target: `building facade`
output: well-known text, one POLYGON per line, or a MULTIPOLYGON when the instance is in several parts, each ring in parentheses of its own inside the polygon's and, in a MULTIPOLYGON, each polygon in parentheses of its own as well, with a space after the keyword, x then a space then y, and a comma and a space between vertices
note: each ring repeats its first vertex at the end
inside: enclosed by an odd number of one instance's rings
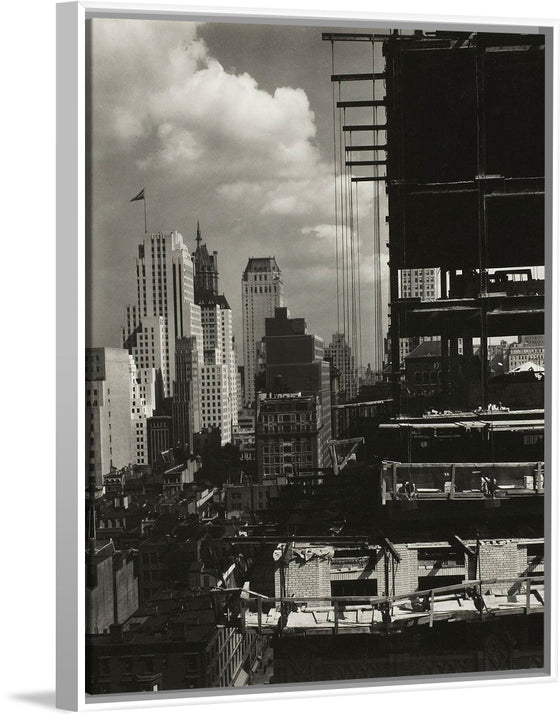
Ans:
POLYGON ((529 337, 538 338, 542 339, 542 336, 523 336, 520 342, 512 344, 509 349, 509 371, 513 371, 530 362, 540 368, 544 369, 545 365, 545 348, 542 340, 540 345, 539 339, 527 341, 529 337))
POLYGON ((210 255, 204 242, 203 244, 199 225, 197 231, 197 246, 193 255, 194 271, 195 299, 200 310, 203 340, 203 362, 201 366, 200 397, 200 429, 215 428, 220 428, 222 445, 231 442, 233 428, 237 423, 238 398, 237 393, 237 363, 234 345, 231 308, 225 296, 218 293, 217 251, 210 255))
MULTIPOLYGON (((418 298, 425 301, 435 301, 440 295, 440 268, 412 268, 400 270, 400 298, 418 298)), ((400 339, 400 362, 403 363, 406 356, 411 353, 414 348, 424 341, 431 340, 431 337, 409 337, 400 339)))
POLYGON ((202 688, 240 686, 246 683, 264 645, 264 637, 251 632, 242 635, 235 628, 218 626, 204 613, 191 612, 190 608, 185 613, 172 614, 164 618, 144 618, 144 624, 136 629, 113 627, 110 634, 93 636, 89 639, 88 656, 86 664, 86 689, 89 694, 132 692, 145 692, 202 688))
POLYGON ((335 368, 340 374, 339 380, 340 388, 339 395, 340 401, 349 401, 355 398, 358 392, 358 378, 354 356, 349 345, 346 341, 344 334, 338 333, 332 334, 332 343, 325 348, 325 359, 329 360, 335 368))
POLYGON ((198 360, 198 353, 195 337, 184 337, 176 339, 176 377, 174 385, 172 406, 173 426, 173 444, 191 453, 193 452, 193 434, 200 430, 200 376, 201 366, 198 360))
POLYGON ((305 320, 301 318, 291 318, 286 307, 277 307, 274 317, 266 319, 264 340, 266 357, 265 378, 265 392, 257 396, 256 452, 259 480, 295 472, 289 461, 295 456, 295 463, 298 469, 323 467, 329 463, 328 442, 331 438, 331 364, 323 359, 324 353, 323 340, 315 335, 307 334, 305 320))
POLYGON ((308 334, 304 318, 291 318, 286 307, 276 308, 274 318, 267 318, 264 342, 266 357, 265 382, 266 392, 270 394, 289 393, 300 393, 305 396, 312 395, 318 396, 318 402, 321 411, 320 418, 322 426, 320 436, 321 444, 320 451, 321 455, 319 466, 323 466, 328 456, 326 443, 331 437, 331 364, 324 359, 324 344, 322 338, 316 335, 308 334))
POLYGON ((124 623, 138 608, 138 579, 135 573, 133 558, 130 552, 116 551, 112 541, 102 541, 90 538, 86 555, 86 634, 94 634, 108 632, 111 625, 124 623))
POLYGON ((260 348, 261 342, 265 334, 265 318, 273 317, 276 309, 284 304, 283 293, 283 285, 281 272, 274 256, 265 258, 250 258, 248 262, 242 277, 243 350, 244 358, 245 392, 244 399, 245 403, 252 403, 255 399, 255 376, 258 368, 257 361, 257 353, 260 348))
POLYGON ((318 395, 303 396, 299 393, 274 396, 258 395, 257 410, 257 429, 256 436, 258 475, 260 481, 289 477, 312 469, 316 469, 325 465, 323 448, 324 442, 322 411, 318 395))
POLYGON ((416 396, 432 396, 442 392, 442 386, 441 343, 438 341, 428 341, 420 344, 409 353, 405 358, 405 372, 407 385, 411 393, 416 396))
POLYGON ((154 368, 161 373, 161 387, 164 397, 172 397, 175 374, 175 344, 178 337, 193 336, 197 338, 199 359, 202 363, 202 329, 200 311, 194 300, 194 274, 191 256, 181 234, 176 231, 149 233, 138 247, 136 267, 137 302, 127 307, 126 324, 123 330, 123 344, 133 356, 138 368, 154 368))
POLYGON ((148 461, 151 466, 160 458, 162 454, 170 449, 173 436, 173 419, 170 415, 155 415, 147 419, 147 431, 148 461))
POLYGON ((139 370, 135 365, 133 356, 129 354, 131 401, 131 446, 133 463, 144 465, 148 464, 147 421, 153 414, 155 408, 156 394, 156 370, 152 368, 139 370))
POLYGON ((86 445, 86 475, 89 482, 95 481, 96 489, 102 489, 103 477, 112 470, 121 468, 133 462, 137 450, 132 448, 131 435, 132 424, 131 419, 132 399, 131 376, 131 365, 127 351, 121 348, 86 348, 86 382, 85 386, 86 404, 85 433, 86 445))

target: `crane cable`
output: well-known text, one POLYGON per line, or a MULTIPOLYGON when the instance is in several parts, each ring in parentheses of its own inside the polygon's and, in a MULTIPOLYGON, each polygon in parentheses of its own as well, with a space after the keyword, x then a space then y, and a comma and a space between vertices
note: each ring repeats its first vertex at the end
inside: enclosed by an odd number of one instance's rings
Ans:
MULTIPOLYGON (((382 370, 383 352, 382 347, 383 343, 382 326, 382 294, 380 251, 380 234, 381 230, 380 219, 380 186, 378 165, 373 165, 373 180, 373 227, 374 239, 373 252, 374 306, 374 359, 375 371, 379 374, 382 370)), ((373 105, 373 125, 378 127, 378 107, 373 105)), ((373 129, 373 142, 374 146, 379 146, 379 129, 373 129)), ((372 41, 372 74, 375 75, 375 43, 372 41)), ((372 79, 372 99, 375 100, 375 79, 372 79)), ((375 157, 379 157, 379 149, 374 152, 375 157)))
MULTIPOLYGON (((333 159, 334 183, 334 212, 335 234, 336 277, 337 322, 337 332, 340 333, 340 286, 339 281, 340 277, 339 258, 339 241, 338 218, 338 201, 337 178, 337 139, 336 124, 335 93, 335 84, 331 81, 332 89, 332 110, 333 132, 333 159)), ((331 40, 331 74, 334 74, 335 65, 334 50, 334 41, 331 40)), ((338 84, 340 92, 340 81, 338 84)))

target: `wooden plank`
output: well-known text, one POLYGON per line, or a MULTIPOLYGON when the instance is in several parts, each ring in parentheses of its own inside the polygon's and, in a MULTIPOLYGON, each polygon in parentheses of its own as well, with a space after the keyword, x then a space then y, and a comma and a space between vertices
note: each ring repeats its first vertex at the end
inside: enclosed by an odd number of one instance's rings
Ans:
POLYGON ((467 546, 461 538, 456 535, 453 535, 451 541, 451 545, 459 545, 460 549, 466 554, 471 557, 475 557, 476 555, 475 551, 471 547, 467 546))
MULTIPOLYGON (((524 583, 530 581, 534 584, 542 584, 545 580, 544 576, 527 576, 516 578, 494 578, 466 580, 462 583, 444 586, 423 590, 416 590, 396 596, 370 596, 358 595, 352 596, 344 595, 327 597, 323 596, 277 597, 254 596, 241 600, 242 607, 250 600, 261 599, 263 603, 298 603, 323 602, 327 600, 333 603, 347 602, 351 600, 354 604, 363 603, 371 606, 389 602, 398 602, 407 600, 412 597, 416 598, 426 596, 457 592, 470 588, 481 586, 503 584, 511 585, 524 583)), ((388 542, 388 539, 381 539, 388 542)))
POLYGON ((391 554, 394 559, 399 563, 401 562, 401 557, 396 549, 389 539, 385 537, 381 539, 381 542, 385 547, 391 554))

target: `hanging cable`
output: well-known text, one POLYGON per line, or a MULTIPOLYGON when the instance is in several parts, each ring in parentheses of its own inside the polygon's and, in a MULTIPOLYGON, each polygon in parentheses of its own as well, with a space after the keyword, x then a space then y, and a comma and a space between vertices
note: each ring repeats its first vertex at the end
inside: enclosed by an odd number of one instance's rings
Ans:
MULTIPOLYGON (((344 303, 345 315, 345 337, 348 342, 351 330, 350 311, 350 288, 349 271, 350 267, 349 234, 349 213, 348 184, 349 180, 348 171, 344 157, 340 159, 344 168, 344 180, 343 184, 344 200, 344 211, 345 215, 343 224, 344 246, 343 250, 344 254, 344 272, 343 276, 344 282, 344 291, 345 299, 344 303)), ((344 107, 342 110, 342 126, 346 125, 346 111, 344 107)), ((352 140, 351 133, 349 135, 350 142, 352 140)))
MULTIPOLYGON (((380 186, 378 165, 374 165, 373 170, 374 179, 373 184, 373 231, 374 243, 373 247, 374 291, 374 356, 375 370, 378 374, 382 372, 382 345, 383 341, 382 330, 382 294, 380 255, 380 186)), ((378 127, 378 108, 374 103, 373 110, 373 125, 378 127)), ((375 76, 375 43, 372 42, 372 72, 375 76)), ((379 145, 379 130, 373 129, 373 145, 379 145)), ((375 80, 372 80, 372 99, 375 100, 375 80)), ((378 149, 374 155, 378 157, 378 149)))
POLYGON ((358 300, 358 350, 356 363, 358 376, 361 375, 363 366, 362 361, 362 328, 361 305, 361 268, 360 245, 361 242, 359 224, 359 212, 358 185, 356 182, 356 225, 357 247, 357 282, 358 286, 357 290, 358 300))
MULTIPOLYGON (((355 281, 355 252, 354 217, 353 194, 351 176, 350 170, 348 173, 349 181, 348 185, 349 201, 349 214, 350 224, 349 228, 350 266, 349 276, 350 288, 350 309, 351 325, 349 342, 352 356, 356 354, 356 343, 357 339, 356 328, 356 304, 355 281)), ((350 133, 349 146, 352 146, 352 136, 350 133)))
MULTIPOLYGON (((345 173, 343 149, 344 144, 343 133, 343 119, 342 110, 339 110, 338 115, 339 137, 340 194, 340 215, 341 237, 340 249, 341 261, 342 308, 342 312, 343 334, 346 335, 347 329, 347 316, 346 305, 347 301, 346 284, 346 212, 345 189, 345 173)), ((340 82, 338 85, 338 99, 340 103, 340 82)))
MULTIPOLYGON (((332 81, 332 108, 333 130, 333 160, 334 182, 334 212, 335 234, 336 282, 337 316, 337 332, 340 333, 340 310, 339 257, 339 237, 338 214, 337 168, 337 142, 336 119, 336 109, 335 86, 332 81)), ((331 72, 334 76, 335 70, 334 41, 331 41, 331 72)), ((340 93, 340 81, 338 84, 340 93)))

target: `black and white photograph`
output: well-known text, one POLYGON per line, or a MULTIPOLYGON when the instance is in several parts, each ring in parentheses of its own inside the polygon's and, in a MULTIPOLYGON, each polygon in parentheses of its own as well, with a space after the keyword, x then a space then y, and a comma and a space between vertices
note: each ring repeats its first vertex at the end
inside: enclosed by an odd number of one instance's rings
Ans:
POLYGON ((285 691, 294 685, 404 682, 544 676, 550 671, 546 519, 550 502, 545 426, 548 418, 548 316, 545 312, 545 248, 550 215, 545 170, 550 101, 546 59, 551 36, 537 29, 428 24, 281 22, 133 17, 91 16, 85 26, 86 299, 83 542, 85 588, 85 691, 92 702, 105 696, 243 688, 245 693, 285 691))

